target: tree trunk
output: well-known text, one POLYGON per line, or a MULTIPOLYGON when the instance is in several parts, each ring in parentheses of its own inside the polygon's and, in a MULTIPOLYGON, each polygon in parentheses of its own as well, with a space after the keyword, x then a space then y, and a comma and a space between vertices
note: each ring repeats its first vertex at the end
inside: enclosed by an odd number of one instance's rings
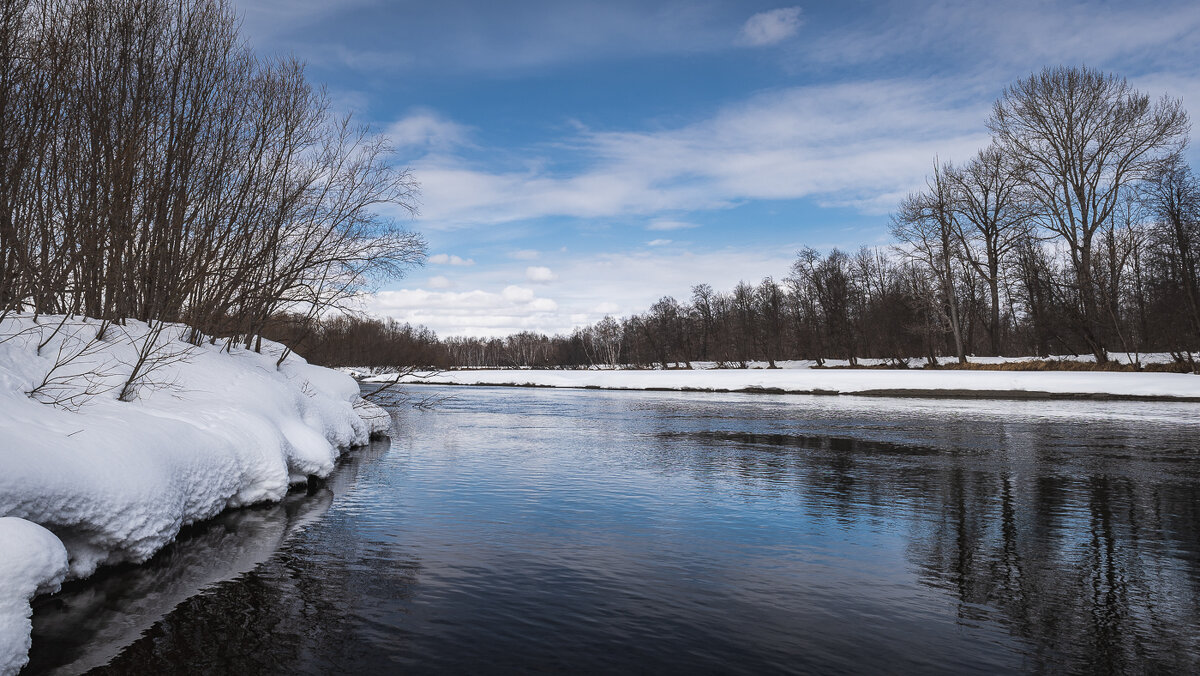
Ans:
POLYGON ((1076 276, 1079 290, 1083 316, 1081 326, 1083 337, 1094 357, 1097 364, 1106 364, 1108 360, 1107 352, 1100 337, 1099 325, 1100 321, 1093 279, 1091 273, 1091 251, 1090 242, 1085 242, 1079 251, 1079 263, 1076 276))
POLYGON ((989 334, 990 351, 992 356, 1000 356, 1000 316, 999 293, 998 264, 993 263, 990 268, 991 276, 990 274, 989 283, 991 298, 991 322, 988 328, 989 334))

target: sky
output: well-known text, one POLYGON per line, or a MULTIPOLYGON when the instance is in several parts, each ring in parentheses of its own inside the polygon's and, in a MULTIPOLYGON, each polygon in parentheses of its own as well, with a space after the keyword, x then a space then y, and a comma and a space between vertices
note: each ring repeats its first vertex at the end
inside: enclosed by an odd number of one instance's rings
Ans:
POLYGON ((429 241, 429 262, 401 279, 383 282, 363 303, 371 313, 429 327, 441 335, 502 336, 526 330, 560 334, 610 315, 619 317, 643 311, 663 295, 686 300, 699 282, 727 291, 739 282, 785 277, 799 249, 888 245, 889 213, 906 193, 920 188, 935 159, 963 162, 988 143, 986 118, 1005 86, 1046 66, 1085 65, 1120 74, 1146 93, 1182 98, 1194 118, 1200 111, 1200 2, 807 2, 506 1, 234 0, 247 40, 260 55, 294 56, 306 62, 309 79, 325 86, 336 111, 349 113, 392 139, 395 166, 409 169, 421 187, 416 218, 397 210, 393 217, 429 241))

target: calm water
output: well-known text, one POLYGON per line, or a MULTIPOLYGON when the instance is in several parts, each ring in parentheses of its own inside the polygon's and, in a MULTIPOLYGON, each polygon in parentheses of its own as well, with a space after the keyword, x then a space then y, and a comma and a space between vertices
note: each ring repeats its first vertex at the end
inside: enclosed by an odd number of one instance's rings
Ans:
POLYGON ((101 668, 110 673, 394 673, 407 671, 768 673, 773 672, 1200 672, 1200 406, 1193 404, 982 402, 425 387, 419 393, 453 395, 432 410, 396 407, 397 440, 358 451, 327 484, 272 507, 238 511, 194 529, 146 567, 120 569, 37 602, 32 672, 101 668))

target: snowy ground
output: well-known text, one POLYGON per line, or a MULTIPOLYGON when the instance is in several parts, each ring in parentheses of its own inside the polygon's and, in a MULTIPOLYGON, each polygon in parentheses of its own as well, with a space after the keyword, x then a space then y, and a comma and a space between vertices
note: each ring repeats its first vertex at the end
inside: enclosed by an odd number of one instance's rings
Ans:
MULTIPOLYGON (((1029 356, 1013 357, 968 356, 968 362, 978 364, 997 364, 1026 362, 1039 360, 1095 363, 1093 355, 1053 355, 1046 357, 1033 357, 1029 356)), ((1170 363, 1175 360, 1170 353, 1109 353, 1109 360, 1122 364, 1140 363, 1144 365, 1170 363)), ((361 366, 339 369, 355 378, 362 379, 388 374, 387 369, 361 366)), ((739 364, 706 361, 692 361, 692 370, 740 370, 739 364)), ((775 365, 777 370, 814 369, 818 364, 813 360, 778 360, 775 365)), ((893 359, 863 358, 858 360, 858 367, 894 366, 893 359)), ((849 368, 849 361, 844 359, 825 359, 822 366, 829 368, 849 368)), ((467 371, 521 371, 540 370, 522 367, 518 368, 499 368, 461 369, 467 371)), ((580 370, 648 370, 627 366, 600 366, 580 370)), ((768 369, 769 363, 765 361, 750 361, 745 364, 748 369, 768 369)), ((907 362, 912 369, 922 369, 926 363, 925 358, 911 358, 907 362)), ((957 357, 938 357, 938 363, 944 365, 956 363, 957 357)), ((684 362, 670 363, 671 369, 686 369, 684 362)), ((651 370, 660 370, 656 364, 651 370)))
POLYGON ((22 315, 0 321, 0 553, 0 674, 13 674, 25 663, 30 641, 30 599, 36 594, 56 589, 63 580, 91 575, 100 565, 144 561, 175 538, 181 526, 212 517, 226 508, 282 499, 291 484, 330 473, 341 450, 366 443, 371 433, 387 431, 390 421, 385 412, 361 401, 357 384, 344 374, 308 364, 294 354, 276 369, 280 346, 268 343, 261 354, 237 348, 223 352, 221 343, 194 347, 179 339, 185 327, 172 326, 156 338, 143 323, 108 327, 100 339, 98 321, 22 315), (140 355, 145 355, 145 376, 124 387, 140 355))
MULTIPOLYGON (((946 370, 815 369, 795 367, 780 369, 606 370, 464 370, 409 376, 403 382, 462 385, 505 385, 648 390, 773 391, 798 393, 879 395, 1064 397, 1079 396, 1200 400, 1200 376, 1162 373, 968 371, 946 370)), ((365 378, 369 382, 387 382, 393 379, 384 373, 365 378)))

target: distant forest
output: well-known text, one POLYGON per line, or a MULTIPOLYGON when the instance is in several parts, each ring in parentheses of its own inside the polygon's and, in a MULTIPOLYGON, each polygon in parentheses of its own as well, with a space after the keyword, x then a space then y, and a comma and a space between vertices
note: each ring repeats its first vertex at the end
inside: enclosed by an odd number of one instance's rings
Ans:
MULTIPOLYGON (((987 122, 993 142, 964 164, 934 161, 924 189, 904 198, 890 220, 894 246, 823 252, 800 250, 788 276, 720 291, 699 283, 686 300, 664 297, 643 313, 619 319, 609 317, 567 335, 516 334, 503 339, 438 338, 426 329, 361 317, 334 316, 306 329, 305 352, 316 361, 340 366, 571 367, 624 364, 668 367, 702 360, 743 367, 750 361, 807 360, 881 358, 903 365, 950 356, 1085 354, 1104 364, 1111 353, 1170 352, 1178 365, 1194 371, 1200 333, 1197 263, 1200 258, 1200 183, 1183 158, 1190 128, 1186 113, 1178 99, 1153 100, 1117 76, 1087 68, 1047 68, 1006 88, 987 122)), ((277 337, 293 340, 294 324, 278 326, 277 337)))

